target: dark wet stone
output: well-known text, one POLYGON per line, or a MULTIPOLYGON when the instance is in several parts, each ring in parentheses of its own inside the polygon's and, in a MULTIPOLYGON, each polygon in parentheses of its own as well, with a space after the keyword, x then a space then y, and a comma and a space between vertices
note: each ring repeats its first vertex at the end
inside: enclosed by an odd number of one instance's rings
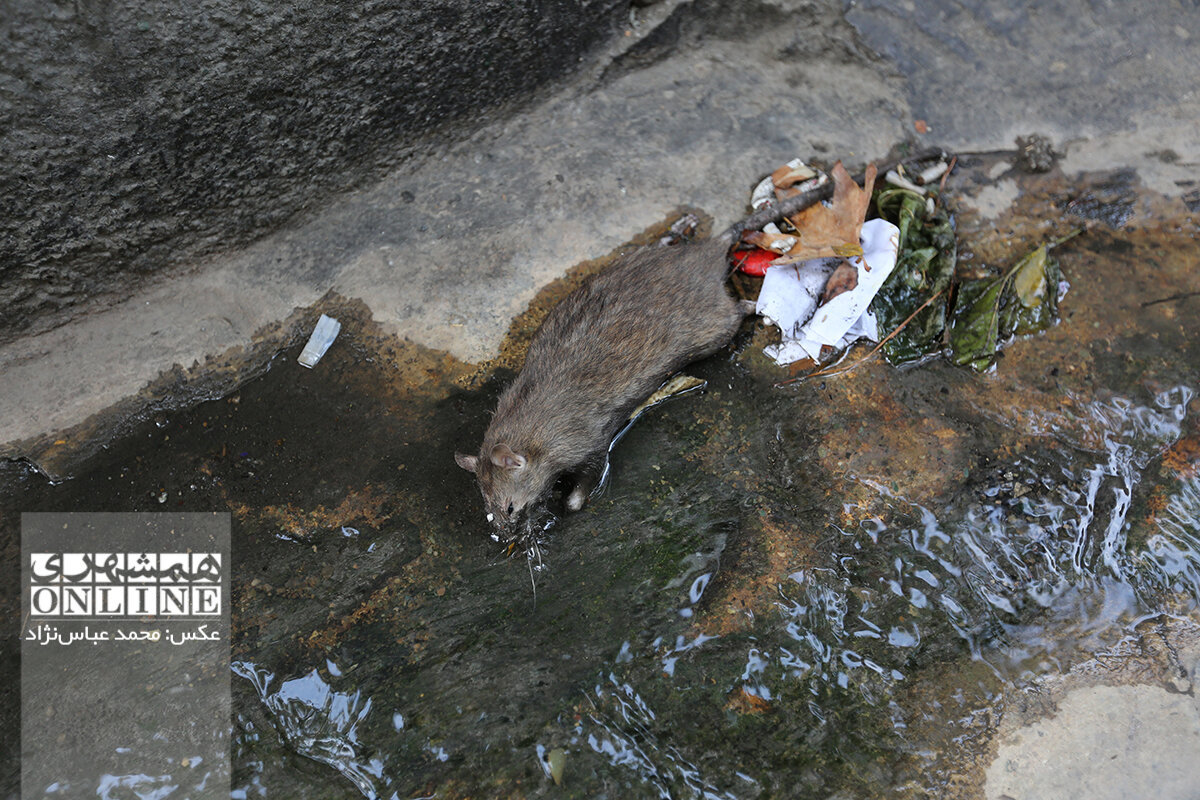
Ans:
POLYGON ((1063 208, 1068 214, 1085 219, 1101 222, 1113 228, 1119 228, 1125 224, 1132 215, 1137 196, 1135 189, 1139 179, 1133 170, 1118 170, 1106 178, 1089 186, 1083 193, 1068 200, 1063 208))
POLYGON ((1052 142, 1047 137, 1037 134, 1026 136, 1017 137, 1016 142, 1017 149, 1016 160, 1017 167, 1027 172, 1036 173, 1047 172, 1054 166, 1056 158, 1052 142))

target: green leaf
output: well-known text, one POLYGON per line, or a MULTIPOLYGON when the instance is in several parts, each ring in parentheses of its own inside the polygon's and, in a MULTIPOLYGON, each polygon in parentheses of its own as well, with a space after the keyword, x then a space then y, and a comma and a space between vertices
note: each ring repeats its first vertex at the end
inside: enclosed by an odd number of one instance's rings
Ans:
POLYGON ((1046 273, 1047 251, 1046 245, 1042 245, 1024 258, 1016 265, 1013 280, 1013 289, 1017 298, 1022 306, 1030 309, 1035 308, 1041 304, 1046 295, 1046 273))
MULTIPOLYGON (((956 242, 952 222, 944 209, 936 207, 930 215, 926 197, 902 188, 888 188, 877 193, 875 200, 880 216, 897 225, 900 231, 897 265, 874 300, 872 307, 878 318, 881 332, 891 332, 932 296, 948 287, 953 276, 956 259, 956 242)), ((946 303, 939 300, 919 312, 892 340, 883 345, 883 353, 891 364, 900 364, 919 359, 941 348, 946 321, 946 303)))
POLYGON ((1044 331, 1052 325, 1058 314, 1057 303, 1061 272, 1056 260, 1049 256, 1049 249, 1077 235, 1078 230, 1063 238, 1041 246, 1025 256, 999 278, 966 282, 960 285, 958 301, 953 313, 950 335, 951 361, 983 372, 992 366, 999 348, 1013 337, 1044 331))
MULTIPOLYGON (((1018 291, 1016 304, 1019 308, 1008 334, 1021 336, 1044 331, 1053 325, 1058 316, 1057 302, 1059 285, 1062 278, 1059 266, 1055 259, 1047 255, 1039 266, 1041 281, 1037 288, 1042 293, 1036 298, 1027 293, 1024 298, 1018 291), (1026 298, 1037 299, 1037 303, 1027 304, 1026 298)), ((1014 288, 1022 273, 1018 271, 1014 278, 1014 288)))
POLYGON ((949 288, 956 267, 956 244, 952 220, 940 204, 930 211, 927 197, 906 189, 891 187, 877 192, 874 198, 879 216, 897 225, 900 232, 897 264, 872 303, 882 332, 892 332, 915 312, 910 322, 881 348, 891 364, 900 364, 916 360, 941 349, 946 339, 953 363, 984 371, 994 365, 999 348, 1014 336, 1044 331, 1058 318, 1057 299, 1061 271, 1049 252, 1052 248, 1078 234, 1079 230, 1034 249, 997 278, 965 282, 958 287, 956 306, 951 313, 946 302, 934 302, 917 312, 930 298, 949 288))
POLYGON ((960 286, 958 301, 950 329, 951 361, 957 365, 969 366, 978 371, 984 371, 994 363, 1000 338, 1001 301, 1010 282, 1010 274, 989 283, 984 281, 973 281, 960 286))

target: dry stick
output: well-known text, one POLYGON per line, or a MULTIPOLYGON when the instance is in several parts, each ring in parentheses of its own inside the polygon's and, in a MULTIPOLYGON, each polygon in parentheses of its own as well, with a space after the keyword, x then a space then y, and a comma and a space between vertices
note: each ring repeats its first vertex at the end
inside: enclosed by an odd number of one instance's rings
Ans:
POLYGON ((1141 307, 1144 308, 1158 304, 1177 301, 1200 295, 1200 291, 1192 291, 1190 292, 1185 292, 1141 303, 1141 307))
MULTIPOLYGON (((760 229, 765 225, 795 214, 833 196, 834 188, 832 180, 810 190, 765 207, 727 229, 721 236, 734 244, 744 231, 760 229)), ((878 174, 884 174, 900 165, 922 161, 945 156, 945 151, 939 148, 931 148, 902 159, 885 162, 878 170, 878 174)), ((862 184, 865 180, 865 173, 860 173, 854 176, 855 184, 862 184)), ((870 187, 864 187, 865 191, 870 191, 870 187)))
POLYGON ((939 196, 943 195, 946 182, 948 178, 953 171, 956 165, 958 156, 954 155, 949 163, 947 170, 943 174, 940 181, 938 190, 939 196))
POLYGON ((885 344, 893 338, 919 313, 947 290, 944 288, 928 298, 865 356, 844 369, 834 371, 830 371, 834 365, 822 368, 810 373, 775 384, 776 388, 788 385, 816 377, 823 377, 840 375, 848 373, 877 354, 885 344))
MULTIPOLYGON (((842 360, 808 374, 775 384, 776 388, 816 377, 845 374, 871 358, 889 341, 893 338, 919 313, 938 297, 945 292, 944 288, 929 298, 911 314, 863 358, 843 370, 832 371, 833 367, 841 364, 842 360)), ((932 149, 923 151, 909 158, 888 163, 880 172, 884 173, 900 164, 917 162, 940 156, 945 157, 945 152, 939 149, 932 149)), ((939 196, 943 193, 946 182, 957 163, 958 155, 953 155, 946 170, 943 174, 938 186, 939 196)), ((753 216, 746 220, 742 230, 755 229, 748 226, 756 220, 753 216)), ((865 175, 860 175, 855 178, 856 182, 865 181, 865 175)), ((832 186, 827 191, 832 195, 832 186)), ((808 194, 816 194, 814 190, 808 194)), ((789 210, 788 215, 795 212, 789 210)))

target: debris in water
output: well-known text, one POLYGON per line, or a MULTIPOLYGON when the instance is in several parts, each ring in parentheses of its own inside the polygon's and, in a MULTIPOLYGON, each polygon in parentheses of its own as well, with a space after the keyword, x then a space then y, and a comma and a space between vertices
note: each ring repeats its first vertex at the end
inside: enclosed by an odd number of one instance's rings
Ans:
MULTIPOLYGON (((814 205, 780 223, 782 229, 745 233, 743 240, 764 249, 734 255, 734 264, 752 275, 792 236, 798 241, 765 269, 756 309, 783 330, 782 343, 763 350, 782 367, 808 358, 819 364, 833 351, 842 351, 861 337, 880 343, 866 357, 850 365, 850 369, 881 351, 894 366, 945 351, 953 363, 982 371, 994 365, 999 348, 1012 337, 1043 331, 1057 319, 1057 303, 1068 287, 1048 250, 1080 232, 1038 248, 998 277, 962 281, 954 291, 957 251, 953 220, 943 201, 945 182, 956 162, 944 160, 906 173, 903 163, 885 172, 886 187, 872 194, 874 167, 869 168, 861 190, 838 162, 834 169, 834 199, 830 206, 814 205), (786 268, 810 255, 850 257, 846 233, 859 230, 865 258, 838 262, 811 260, 786 268), (887 248, 881 248, 881 234, 872 225, 887 225, 887 248), (879 218, 862 222, 872 200, 879 218), (880 342, 879 329, 889 332, 880 342)), ((1054 156, 1047 138, 1032 136, 1017 141, 1028 170, 1048 169, 1054 156)), ((752 204, 757 204, 767 185, 781 198, 781 184, 808 178, 810 168, 794 160, 757 186, 752 204)), ((784 383, 830 373, 827 367, 784 383)))
POLYGON ((561 785, 565 766, 565 751, 561 748, 556 748, 548 753, 548 761, 550 769, 550 774, 556 785, 561 785))
POLYGON ((861 255, 860 234, 871 199, 871 191, 876 175, 875 165, 868 166, 865 173, 864 189, 857 185, 839 161, 830 172, 834 182, 834 195, 830 208, 818 203, 788 218, 798 232, 799 240, 776 264, 784 264, 832 256, 847 257, 861 255))
POLYGON ((1082 232, 1078 230, 1049 244, 1042 245, 1024 257, 1001 276, 990 281, 984 280, 966 282, 960 285, 958 302, 954 310, 949 333, 950 356, 953 363, 980 371, 988 370, 995 362, 998 350, 1010 337, 1042 331, 1049 327, 1057 316, 1057 301, 1066 288, 1056 261, 1049 257, 1049 250, 1082 232))
MULTIPOLYGON (((743 234, 743 240, 758 249, 733 254, 734 262, 745 273, 765 276, 755 309, 783 330, 783 343, 766 351, 782 366, 808 357, 818 361, 823 347, 843 346, 862 336, 877 341, 877 325, 866 309, 896 262, 895 227, 885 222, 864 226, 877 171, 873 164, 866 169, 861 189, 839 161, 832 168, 833 197, 829 205, 815 204, 780 222, 782 229, 773 225, 743 234)), ((829 178, 796 158, 763 179, 752 194, 751 205, 756 209, 827 183, 829 178)))
POLYGON ((334 318, 322 314, 314 330, 299 357, 298 362, 306 368, 313 368, 326 352, 339 333, 341 326, 340 322, 334 318))
POLYGON ((1024 171, 1032 173, 1044 173, 1053 168, 1056 159, 1051 141, 1047 137, 1037 134, 1033 134, 1016 138, 1017 152, 1016 165, 1024 171))
POLYGON ((633 422, 647 409, 662 402, 670 397, 685 393, 704 386, 706 382, 700 379, 683 374, 677 374, 671 378, 630 413, 628 421, 633 422))
POLYGON ((757 312, 779 326, 782 332, 782 343, 766 348, 764 352, 782 366, 807 358, 819 361, 823 346, 841 348, 861 337, 878 340, 878 328, 875 316, 868 311, 870 303, 895 266, 898 243, 898 229, 886 220, 875 219, 864 224, 861 229, 863 255, 848 261, 855 272, 854 286, 839 292, 822 305, 817 302, 827 291, 831 274, 836 274, 837 263, 824 259, 772 267, 767 271, 757 302, 757 312))
POLYGON ((915 184, 894 170, 886 172, 885 180, 888 184, 911 192, 920 195, 925 195, 926 191, 923 187, 915 184))
POLYGON ((739 269, 744 273, 752 276, 761 277, 765 275, 772 262, 777 257, 775 253, 758 248, 735 252, 732 257, 735 267, 739 269))
MULTIPOLYGON (((931 297, 948 289, 954 276, 957 254, 955 232, 950 216, 942 204, 937 203, 930 209, 925 195, 897 187, 889 187, 876 193, 875 204, 881 217, 895 224, 899 231, 899 253, 896 267, 871 305, 883 329, 893 331, 931 297)), ((942 349, 947 310, 945 302, 928 305, 883 347, 884 356, 893 366, 910 362, 942 349)), ((928 170, 930 182, 941 175, 928 170)))

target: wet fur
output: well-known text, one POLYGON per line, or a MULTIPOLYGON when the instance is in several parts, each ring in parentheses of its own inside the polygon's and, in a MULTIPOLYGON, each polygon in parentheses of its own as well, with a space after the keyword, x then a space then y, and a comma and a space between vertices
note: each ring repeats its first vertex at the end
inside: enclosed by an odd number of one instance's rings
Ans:
POLYGON ((491 520, 501 528, 512 526, 525 510, 544 500, 561 474, 575 474, 579 499, 590 490, 603 467, 610 441, 627 420, 629 413, 680 368, 719 349, 733 337, 745 313, 726 289, 728 239, 721 237, 703 242, 638 250, 592 277, 553 308, 531 342, 522 372, 502 396, 476 459, 458 456, 459 464, 475 470, 491 520), (519 468, 501 456, 504 445, 525 460, 519 468))
MULTIPOLYGON (((567 297, 550 313, 531 343, 522 372, 502 396, 477 456, 455 454, 458 464, 476 474, 490 520, 513 539, 520 521, 529 533, 537 526, 528 513, 538 510, 560 476, 573 473, 577 482, 567 505, 581 504, 605 465, 608 446, 634 408, 657 389, 666 378, 690 362, 715 352, 733 336, 747 310, 726 293, 727 251, 744 230, 755 230, 833 195, 833 184, 827 183, 760 210, 713 239, 699 243, 642 249, 608 267, 567 297)), ((937 148, 911 155, 905 162, 917 162, 944 155, 937 148)), ((882 165, 882 173, 901 161, 882 165)))

